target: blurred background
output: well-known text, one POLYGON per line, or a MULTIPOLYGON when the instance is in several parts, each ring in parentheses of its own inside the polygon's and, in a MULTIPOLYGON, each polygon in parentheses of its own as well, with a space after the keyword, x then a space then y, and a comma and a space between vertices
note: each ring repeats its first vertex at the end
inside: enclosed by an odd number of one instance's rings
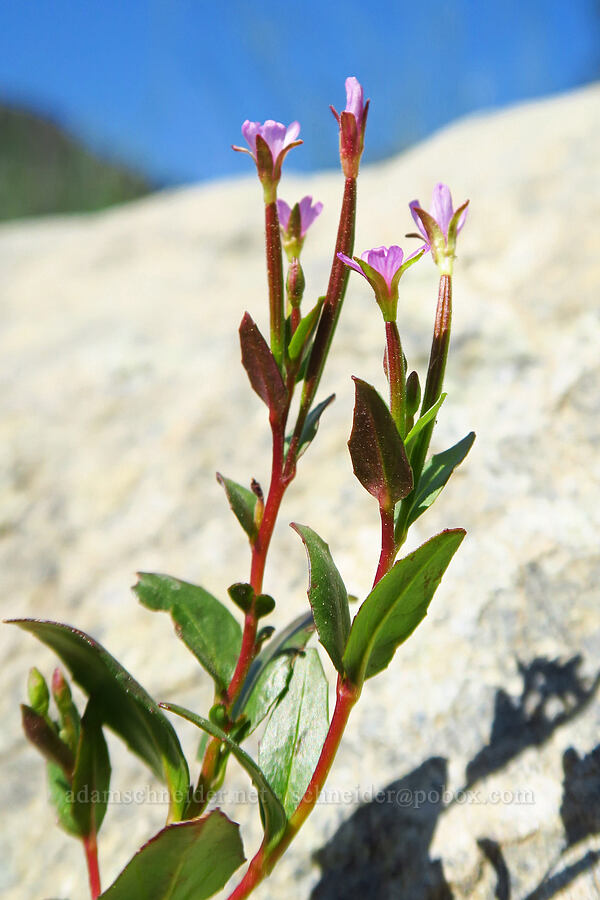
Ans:
POLYGON ((336 134, 327 105, 344 106, 343 78, 355 74, 376 102, 371 111, 366 163, 392 155, 460 116, 566 90, 600 78, 600 0, 536 0, 425 0, 415 3, 350 0, 304 0, 296 5, 268 0, 208 2, 191 0, 13 0, 0 7, 0 220, 49 213, 97 209, 165 187, 248 172, 247 161, 232 153, 229 145, 241 142, 240 125, 244 119, 300 120, 305 146, 285 163, 290 170, 337 166, 336 134))

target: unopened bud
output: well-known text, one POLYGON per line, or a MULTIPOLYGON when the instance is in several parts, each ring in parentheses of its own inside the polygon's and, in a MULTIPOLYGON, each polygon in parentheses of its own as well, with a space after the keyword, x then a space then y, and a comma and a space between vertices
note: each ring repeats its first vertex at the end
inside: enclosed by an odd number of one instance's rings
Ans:
POLYGON ((249 611, 255 596, 254 588, 248 583, 235 583, 228 588, 228 593, 233 602, 245 613, 249 611))
POLYGON ((209 711, 209 720, 218 727, 223 728, 228 722, 228 716, 225 707, 221 704, 215 704, 209 711))
POLYGON ((421 388, 418 374, 416 371, 412 371, 407 377, 406 386, 406 397, 407 413, 413 417, 418 410, 421 398, 421 388))
POLYGON ((270 614, 274 609, 276 604, 274 598, 267 594, 261 594, 256 596, 255 601, 255 611, 257 618, 261 618, 270 614))
POLYGON ((48 713, 50 695, 47 683, 38 669, 34 667, 29 672, 27 687, 29 702, 32 709, 40 716, 46 717, 48 713))
POLYGON ((289 303, 292 308, 299 308, 305 288, 305 280, 302 267, 298 258, 294 257, 291 261, 289 266, 286 283, 287 295, 289 303))
POLYGON ((52 692, 60 717, 60 725, 59 736, 75 753, 78 744, 80 725, 80 716, 73 702, 70 688, 60 669, 56 668, 53 674, 52 683, 52 692))

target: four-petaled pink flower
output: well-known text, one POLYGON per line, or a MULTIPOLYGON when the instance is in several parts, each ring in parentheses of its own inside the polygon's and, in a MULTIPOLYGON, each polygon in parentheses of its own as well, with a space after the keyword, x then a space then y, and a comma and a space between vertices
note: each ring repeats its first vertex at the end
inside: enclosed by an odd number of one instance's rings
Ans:
POLYGON ((451 194, 449 188, 444 183, 439 183, 434 186, 431 205, 429 213, 422 209, 418 200, 412 201, 409 205, 411 213, 420 233, 426 240, 431 249, 433 259, 440 269, 442 274, 451 275, 455 254, 456 238, 465 223, 467 212, 468 200, 455 211, 453 207, 451 194))
POLYGON ((300 202, 291 207, 283 200, 277 199, 277 207, 280 225, 283 233, 283 244, 289 259, 299 257, 307 230, 320 214, 323 208, 322 202, 312 203, 312 196, 305 196, 300 202))
POLYGON ((344 174, 348 177, 357 178, 360 160, 364 146, 364 136, 369 105, 369 99, 365 104, 363 88, 355 77, 348 77, 345 82, 347 100, 345 109, 340 115, 332 105, 331 110, 337 121, 340 128, 340 157, 344 174))
POLYGON ((287 126, 269 119, 263 123, 246 120, 242 126, 242 133, 248 144, 249 149, 233 145, 234 150, 251 155, 256 164, 259 177, 265 188, 265 198, 271 203, 275 198, 275 189, 281 177, 281 167, 285 156, 290 149, 301 144, 302 140, 297 140, 301 125, 296 121, 287 126))
POLYGON ((388 248, 383 246, 362 253, 360 258, 356 257, 351 258, 342 253, 337 254, 338 258, 348 266, 363 275, 374 290, 377 301, 383 313, 385 321, 396 321, 398 294, 398 283, 404 271, 411 265, 418 261, 427 249, 425 245, 405 258, 403 251, 399 246, 392 245, 388 248))

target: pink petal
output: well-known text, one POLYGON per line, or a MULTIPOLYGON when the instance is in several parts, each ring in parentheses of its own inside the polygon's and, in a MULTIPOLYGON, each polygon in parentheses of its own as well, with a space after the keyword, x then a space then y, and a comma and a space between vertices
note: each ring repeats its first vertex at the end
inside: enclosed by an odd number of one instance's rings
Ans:
POLYGON ((422 208, 420 203, 417 199, 408 204, 414 221, 418 228, 420 232, 428 242, 429 239, 426 232, 424 228, 421 220, 415 210, 415 207, 422 208))
POLYGON ((286 127, 281 123, 271 120, 266 120, 260 129, 260 133, 270 149, 273 159, 276 160, 285 143, 286 133, 286 127))
POLYGON ((285 135, 283 147, 287 147, 288 145, 296 140, 299 134, 300 130, 300 123, 297 121, 293 121, 287 128, 285 135))
POLYGON ((306 196, 299 202, 301 226, 301 237, 304 238, 307 230, 320 214, 323 208, 323 205, 320 201, 312 205, 312 196, 306 196))
POLYGON ((241 129, 242 133, 250 148, 252 154, 256 154, 256 135, 261 132, 261 124, 258 122, 253 122, 246 120, 243 124, 241 129))
POLYGON ((287 230, 291 213, 291 208, 285 201, 281 199, 277 199, 277 209, 278 213, 279 221, 284 230, 287 230))
POLYGON ((364 107, 364 95, 362 86, 354 76, 346 78, 345 84, 347 99, 346 107, 345 111, 353 114, 359 128, 361 123, 364 107))
POLYGON ((453 214, 452 200, 449 188, 444 183, 439 183, 434 186, 430 213, 436 221, 445 237, 447 238, 448 226, 453 214))
POLYGON ((361 267, 354 260, 342 253, 338 252, 337 256, 344 264, 353 269, 366 278, 366 277, 361 267))
POLYGON ((364 252, 360 257, 364 261, 383 277, 389 289, 390 288, 393 277, 402 264, 403 258, 403 252, 399 246, 393 246, 389 248, 383 246, 364 252))

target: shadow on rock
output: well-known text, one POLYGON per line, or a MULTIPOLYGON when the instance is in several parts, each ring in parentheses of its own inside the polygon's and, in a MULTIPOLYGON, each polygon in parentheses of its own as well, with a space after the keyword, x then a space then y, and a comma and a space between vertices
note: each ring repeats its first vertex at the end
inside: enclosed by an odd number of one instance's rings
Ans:
POLYGON ((345 900, 390 900, 395 897, 404 900, 452 900, 452 895, 445 880, 440 860, 430 860, 429 849, 439 816, 442 811, 447 774, 446 759, 433 756, 408 775, 384 788, 375 800, 361 807, 340 828, 330 842, 314 855, 322 870, 322 878, 311 894, 311 900, 339 900, 341 884, 345 900))
POLYGON ((563 758, 563 797, 560 812, 569 846, 600 832, 600 744, 591 752, 581 758, 573 747, 565 751, 563 758))
POLYGON ((502 688, 497 691, 495 700, 494 717, 489 744, 482 749, 466 767, 467 787, 503 767, 527 747, 543 745, 557 728, 565 724, 581 712, 593 697, 600 683, 600 672, 590 685, 577 672, 583 659, 578 655, 565 662, 536 657, 529 665, 518 663, 520 673, 523 679, 523 689, 520 697, 514 700, 502 688))

